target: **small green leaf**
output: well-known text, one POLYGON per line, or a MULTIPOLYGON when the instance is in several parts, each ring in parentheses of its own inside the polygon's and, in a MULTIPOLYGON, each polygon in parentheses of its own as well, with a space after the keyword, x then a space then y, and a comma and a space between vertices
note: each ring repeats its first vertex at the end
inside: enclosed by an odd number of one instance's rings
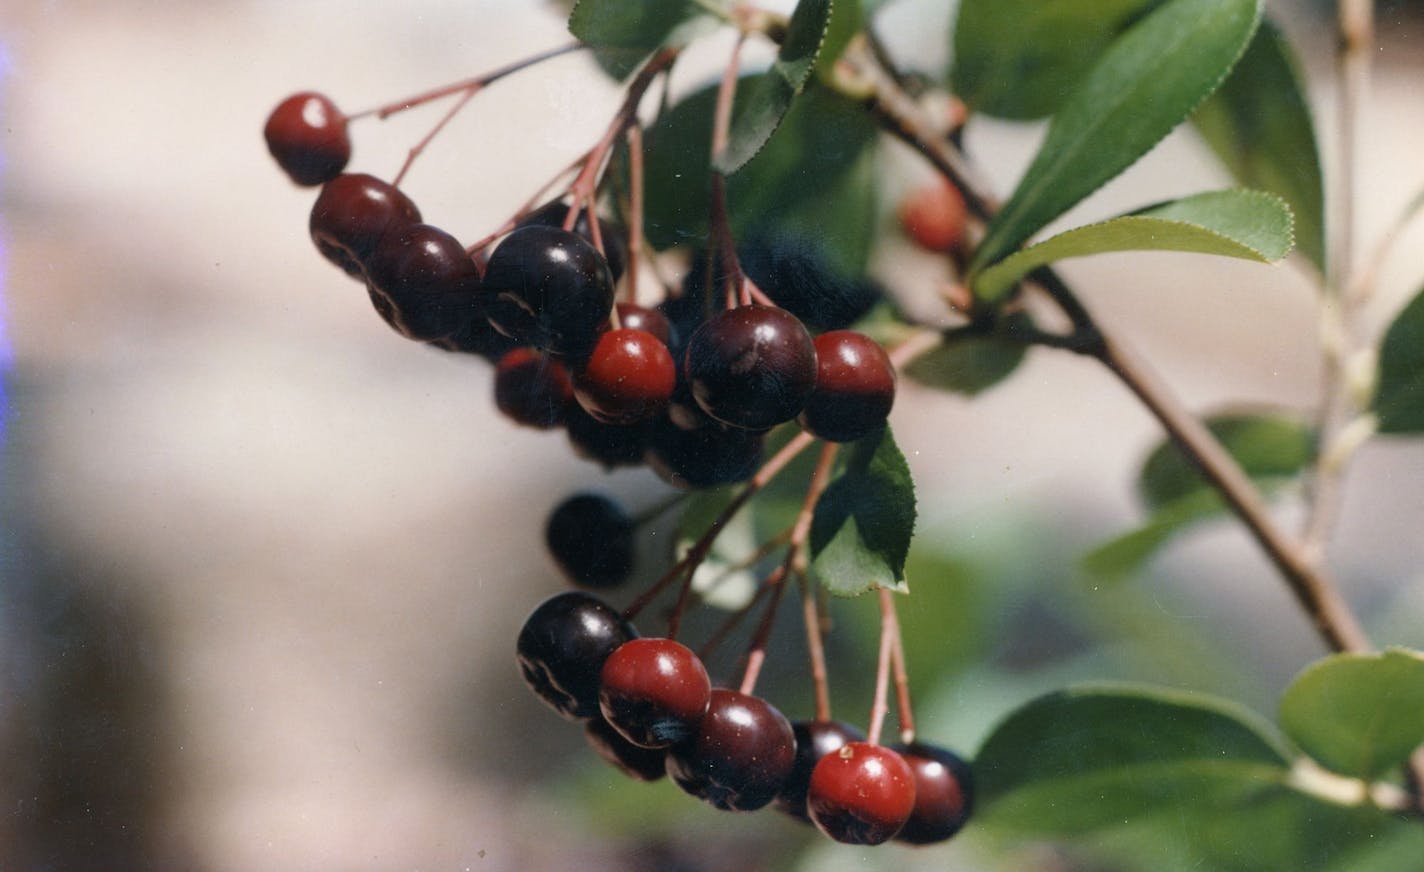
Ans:
POLYGON ((1274 195, 1248 190, 1227 190, 1200 194, 1097 223, 1076 228, 1014 253, 978 275, 973 289, 982 299, 994 301, 1010 290, 1017 281, 1037 268, 1064 259, 1102 253, 1138 250, 1183 251, 1218 255, 1270 263, 1284 257, 1292 245, 1292 217, 1284 202, 1274 195))
MULTIPOLYGON (((859 276, 863 271, 875 237, 877 221, 875 157, 878 132, 873 120, 855 104, 823 88, 812 85, 798 98, 768 145, 737 174, 728 179, 728 199, 734 233, 738 239, 781 232, 813 234, 822 241, 846 276, 859 276)), ((645 153, 646 190, 645 229, 650 243, 657 249, 705 241, 709 208, 709 141, 716 88, 706 88, 669 109, 647 133, 645 153)))
POLYGON ((747 82, 739 83, 736 113, 733 118, 727 148, 713 160, 717 170, 729 176, 737 172, 764 147, 807 82, 827 32, 832 10, 832 0, 800 0, 790 20, 786 37, 769 70, 747 82))
POLYGON ((1007 717, 986 740, 973 764, 981 807, 979 821, 1018 832, 1051 835, 1075 835, 1092 829, 1119 825, 1168 809, 1201 805, 1249 805, 1253 798, 1284 783, 1289 773, 1282 750, 1259 719, 1230 702, 1157 688, 1121 686, 1092 686, 1059 691, 1030 702, 1007 717))
MULTIPOLYGON (((1207 418, 1206 426, 1253 480, 1277 482, 1301 474, 1315 458, 1317 441, 1314 428, 1300 416, 1287 413, 1224 413, 1207 418)), ((1165 440, 1155 448, 1144 463, 1138 482, 1140 494, 1148 507, 1158 509, 1209 487, 1205 481, 1175 445, 1165 440)))
MULTIPOLYGON (((956 393, 975 395, 1001 382, 1014 372, 1025 358, 1027 349, 1023 342, 995 335, 961 337, 945 343, 915 358, 905 369, 905 375, 922 384, 956 393)), ((1015 314, 1009 319, 1026 320, 1026 316, 1015 314)))
POLYGON ((1157 0, 961 0, 954 25, 952 70, 949 75, 956 92, 974 111, 1009 119, 1028 120, 1051 115, 1064 101, 1113 39, 1135 18, 1161 3, 1157 0))
POLYGON ((1191 113, 1219 85, 1245 49, 1256 28, 1261 12, 1259 0, 1172 0, 1126 31, 1105 51, 1085 79, 1055 115, 1040 150, 1008 202, 991 223, 972 266, 975 273, 1007 256, 1043 227, 1139 159, 1191 113))
POLYGON ((568 28, 577 39, 593 48, 600 65, 613 77, 623 79, 660 47, 684 45, 729 18, 730 14, 722 0, 579 0, 570 14, 568 28))
POLYGON ((1421 290, 1396 317, 1386 333, 1380 351, 1378 385, 1371 408, 1379 419, 1379 432, 1399 434, 1424 432, 1424 290, 1421 290))
POLYGON ((844 470, 830 483, 815 507, 809 538, 812 574, 832 595, 853 596, 876 588, 905 589, 904 569, 916 516, 913 484, 907 463, 888 429, 847 446, 844 470))
POLYGON ((1083 557, 1080 562, 1082 570, 1095 578, 1110 582, 1121 581, 1134 574, 1162 547, 1174 536, 1189 526, 1217 515, 1226 508, 1215 491, 1201 489, 1172 502, 1161 505, 1143 525, 1101 544, 1083 557))
POLYGON ((1324 270, 1325 255, 1322 175, 1310 108, 1291 48, 1277 26, 1266 19, 1227 80, 1194 114, 1193 123, 1239 183, 1282 196, 1295 216, 1296 247, 1317 267, 1324 270))
POLYGON ((1324 658, 1305 669, 1286 690, 1279 705, 1282 730, 1306 753, 1327 768, 1344 775, 1367 779, 1377 778, 1405 762, 1412 752, 1424 744, 1424 653, 1392 648, 1382 654, 1343 654, 1324 658))

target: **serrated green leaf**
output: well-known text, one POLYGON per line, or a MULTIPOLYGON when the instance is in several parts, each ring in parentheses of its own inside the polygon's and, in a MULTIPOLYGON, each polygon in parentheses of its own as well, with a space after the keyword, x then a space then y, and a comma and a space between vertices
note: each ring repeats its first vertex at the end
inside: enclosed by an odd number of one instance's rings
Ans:
POLYGON ((733 117, 727 145, 722 154, 713 157, 715 168, 727 176, 735 174, 765 146, 806 84, 826 35, 832 11, 832 0, 800 0, 790 20, 787 33, 776 58, 766 72, 738 85, 737 112, 733 117))
MULTIPOLYGON (((1300 416, 1287 413, 1236 413, 1214 415, 1205 421, 1207 427, 1251 478, 1276 482, 1300 475, 1315 459, 1317 441, 1314 428, 1300 416)), ((1140 494, 1148 508, 1159 509, 1188 495, 1208 489, 1207 483, 1173 443, 1163 440, 1148 456, 1139 475, 1138 486, 1140 494)))
POLYGON ((1102 253, 1141 250, 1198 252, 1270 263, 1284 257, 1292 245, 1292 215, 1282 200, 1271 194, 1242 190, 1228 190, 1199 194, 1122 216, 1070 230, 1010 255, 978 275, 973 289, 980 298, 992 301, 1006 294, 1019 279, 1041 266, 1065 259, 1102 253))
POLYGON ((1424 290, 1421 290, 1396 317, 1385 334, 1380 351, 1378 384, 1371 407, 1379 422, 1379 432, 1400 434, 1424 432, 1424 290))
MULTIPOLYGON (((1014 372, 1022 362, 1027 352, 1026 344, 1002 336, 989 335, 961 337, 944 343, 914 359, 903 371, 908 377, 922 384, 956 393, 975 395, 1001 382, 1014 372)), ((1026 320, 1026 315, 1012 315, 1009 319, 1026 320)))
POLYGON ((832 595, 853 596, 876 588, 905 589, 904 569, 916 517, 914 490, 909 468, 888 427, 847 447, 844 467, 823 493, 815 508, 809 538, 812 574, 832 595))
POLYGON ((1342 654, 1324 658, 1305 669, 1286 690, 1280 702, 1280 722, 1283 730, 1303 751, 1327 768, 1344 775, 1367 779, 1377 778, 1405 762, 1412 752, 1424 744, 1424 653, 1392 648, 1382 654, 1342 654))
POLYGON ((1325 253, 1322 173, 1310 108, 1293 53, 1278 27, 1266 19, 1227 80, 1193 115, 1193 123, 1235 178, 1244 185, 1277 194, 1285 200, 1295 218, 1296 247, 1323 272, 1325 253))
POLYGON ((1060 106, 1115 37, 1135 19, 1163 1, 1156 0, 961 0, 954 24, 951 81, 957 95, 975 111, 1002 118, 1026 120, 1049 116, 1060 106))
POLYGON ((1188 116, 1218 86, 1245 49, 1256 28, 1261 12, 1259 0, 1172 0, 1130 28, 1108 48, 1069 99, 1055 115, 1040 150, 1007 203, 991 223, 971 268, 976 273, 1010 254, 1035 233, 1140 158, 1188 116))
POLYGON ((1008 716, 987 739, 974 762, 982 823, 1023 833, 1075 835, 1097 828, 1117 826, 1159 811, 1202 805, 1247 807, 1259 795, 1283 784, 1289 773, 1283 752, 1266 727, 1250 713, 1226 701, 1156 688, 1121 686, 1091 686, 1060 691, 1032 701, 1008 716))
MULTIPOLYGON (((879 134, 873 120, 856 105, 823 88, 811 86, 802 94, 765 148, 737 174, 728 179, 728 201, 734 233, 738 239, 777 231, 814 232, 849 277, 862 275, 876 233, 875 143, 879 134)), ((657 249, 705 241, 709 208, 709 139, 716 88, 696 93, 667 111, 647 133, 645 153, 646 192, 645 227, 649 242, 657 249)))
POLYGON ((684 45, 729 18, 730 14, 722 0, 579 0, 570 13, 568 29, 580 41, 593 48, 600 65, 613 78, 623 79, 660 47, 684 45))

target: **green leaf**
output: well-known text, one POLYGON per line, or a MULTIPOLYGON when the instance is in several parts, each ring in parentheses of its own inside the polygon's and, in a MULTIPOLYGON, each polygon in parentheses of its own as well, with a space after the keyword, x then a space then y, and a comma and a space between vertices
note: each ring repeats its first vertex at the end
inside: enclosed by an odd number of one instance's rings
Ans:
POLYGON ((979 821, 1018 832, 1052 835, 1075 835, 1091 829, 1114 826, 1161 811, 1201 806, 1246 808, 1263 793, 1283 784, 1289 773, 1282 749, 1256 717, 1231 703, 1195 695, 1145 687, 1097 686, 1064 690, 1034 700, 1008 716, 986 740, 974 763, 980 805, 979 821))
POLYGON ((1080 567, 1091 576, 1109 582, 1121 581, 1135 573, 1162 547, 1174 536, 1189 526, 1212 517, 1225 510, 1224 504, 1215 491, 1202 489, 1160 506, 1142 526, 1107 541, 1086 554, 1080 561, 1080 567))
POLYGON ((954 26, 951 78, 956 93, 975 111, 1008 119, 1030 120, 1054 113, 1112 41, 1132 20, 1161 3, 1157 0, 961 0, 954 26))
POLYGON ((1192 122, 1239 183, 1282 196, 1294 214, 1296 243, 1299 251, 1323 271, 1325 255, 1322 172, 1309 104, 1292 50, 1279 29, 1267 19, 1222 87, 1197 109, 1192 122))
MULTIPOLYGON (((1268 481, 1278 482, 1302 473, 1316 457, 1317 440, 1313 427, 1300 416, 1287 413, 1227 413, 1210 417, 1205 422, 1207 427, 1251 478, 1259 482, 1268 481)), ((1152 452, 1144 463, 1138 483, 1140 493, 1148 508, 1159 509, 1210 487, 1175 445, 1164 440, 1152 452)))
MULTIPOLYGON (((836 264, 852 277, 862 274, 874 240, 877 223, 875 148, 878 132, 873 120, 855 104, 823 88, 812 85, 798 98, 768 145, 727 183, 732 225, 736 238, 776 230, 815 234, 836 257, 836 264)), ((705 241, 709 208, 709 141, 716 88, 706 88, 669 109, 647 133, 645 153, 646 190, 645 227, 649 242, 657 249, 705 241)))
POLYGON ((1378 384, 1371 408, 1379 420, 1379 432, 1400 434, 1424 432, 1424 290, 1421 290, 1397 316, 1385 334, 1380 352, 1378 384))
POLYGON ((1008 202, 992 222, 972 264, 974 273, 1004 258, 1042 228, 1140 158, 1191 113, 1219 85, 1244 50, 1256 28, 1261 13, 1259 0, 1172 0, 1129 29, 1111 45, 1053 119, 1040 150, 1008 202))
POLYGON ((769 70, 747 82, 739 83, 736 114, 733 119, 726 149, 715 158, 715 169, 729 176, 737 172, 764 147, 807 82, 827 32, 832 9, 832 0, 800 0, 790 20, 786 37, 769 70))
POLYGON ((1393 648, 1381 654, 1342 654, 1321 659, 1304 670, 1285 691, 1280 704, 1280 721, 1283 730, 1304 752, 1334 772, 1364 779, 1377 778, 1405 762, 1413 751, 1424 744, 1424 653, 1393 648))
POLYGON ((905 567, 916 516, 913 484, 907 463, 887 427, 879 433, 864 438, 846 447, 844 468, 823 493, 814 511, 810 534, 811 573, 832 595, 853 596, 879 587, 905 591, 905 567))
POLYGON ((994 301, 1009 291, 1019 279, 1041 266, 1065 259, 1102 253, 1141 250, 1182 251, 1219 255, 1263 262, 1279 261, 1290 250, 1292 238, 1291 214, 1284 202, 1274 195, 1254 191, 1230 190, 1199 194, 1097 223, 1076 228, 1014 253, 978 275, 973 289, 982 299, 994 301))
MULTIPOLYGON (((912 379, 925 385, 956 393, 975 395, 1001 382, 1014 372, 1022 362, 1027 352, 1026 344, 1002 336, 987 335, 962 337, 942 344, 914 359, 905 369, 905 374, 912 379)), ((1014 314, 1009 319, 1027 321, 1026 315, 1014 314)))
POLYGON ((633 71, 657 49, 667 46, 681 46, 729 19, 730 13, 722 0, 579 0, 571 12, 568 23, 569 31, 583 43, 593 48, 600 64, 609 75, 621 79, 633 71))

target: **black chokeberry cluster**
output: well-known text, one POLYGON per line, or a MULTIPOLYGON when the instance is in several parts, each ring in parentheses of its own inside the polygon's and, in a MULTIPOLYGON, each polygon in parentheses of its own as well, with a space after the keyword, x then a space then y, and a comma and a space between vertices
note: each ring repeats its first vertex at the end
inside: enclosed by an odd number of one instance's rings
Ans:
MULTIPOLYGON (((496 234, 471 247, 429 222, 399 184, 345 170, 351 154, 348 117, 321 94, 301 93, 280 103, 264 129, 269 150, 294 183, 321 187, 308 221, 311 238, 321 255, 365 286, 376 313, 401 336, 446 350, 478 355, 493 364, 495 405, 512 423, 539 430, 564 429, 575 453, 608 469, 642 464, 679 489, 700 489, 746 481, 763 468, 763 439, 770 429, 790 423, 825 443, 850 443, 881 431, 894 402, 897 372, 883 347, 849 327, 880 295, 871 284, 837 278, 814 243, 760 238, 744 248, 745 268, 729 240, 715 259, 697 256, 680 287, 651 307, 634 300, 640 233, 596 215, 597 150, 563 195, 514 215, 496 234)), ((824 718, 792 723, 770 703, 747 692, 715 687, 698 655, 675 640, 677 618, 669 619, 667 638, 640 638, 630 618, 681 571, 688 578, 676 610, 686 603, 696 560, 682 562, 624 614, 585 590, 557 594, 532 612, 517 639, 517 658, 524 680, 560 715, 583 724, 587 740, 599 754, 636 780, 671 777, 683 790, 723 810, 750 811, 771 805, 845 843, 876 844, 894 838, 921 845, 950 837, 969 816, 972 788, 968 767, 948 750, 921 744, 895 749, 868 742, 856 728, 824 718)), ((608 496, 585 493, 566 498, 549 516, 544 534, 552 559, 571 584, 590 591, 619 587, 633 575, 637 521, 608 496)))
POLYGON ((969 766, 950 750, 923 743, 892 747, 868 743, 858 729, 836 721, 789 721, 776 707, 756 695, 714 686, 698 654, 671 638, 643 638, 617 611, 589 593, 569 592, 552 597, 532 612, 518 638, 517 658, 524 679, 539 698, 567 719, 583 723, 588 743, 606 760, 635 780, 654 781, 666 775, 689 794, 725 811, 753 811, 770 805, 794 819, 811 823, 835 841, 872 846, 893 839, 919 845, 941 842, 960 830, 971 812, 973 789, 969 766))

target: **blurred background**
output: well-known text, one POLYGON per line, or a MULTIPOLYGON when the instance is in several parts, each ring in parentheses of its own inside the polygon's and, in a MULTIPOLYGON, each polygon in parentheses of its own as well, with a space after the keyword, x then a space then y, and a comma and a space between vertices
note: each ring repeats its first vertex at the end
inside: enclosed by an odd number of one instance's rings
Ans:
MULTIPOLYGON (((494 412, 488 364, 402 341, 374 316, 361 291, 317 256, 305 233, 312 191, 294 188, 270 161, 259 134, 268 111, 289 92, 316 88, 353 111, 498 66, 567 40, 561 9, 517 0, 206 0, 11 0, 0 9, 0 784, 0 867, 18 869, 1102 869, 1097 860, 1062 846, 1002 844, 971 829, 949 846, 926 851, 838 848, 779 815, 721 815, 667 785, 634 785, 607 767, 522 687, 512 655, 524 615, 563 585, 541 545, 544 517, 570 491, 597 486, 645 508, 669 493, 647 470, 606 473, 571 456, 563 436, 518 430, 494 412)), ((1140 579, 1113 588, 1086 581, 1074 565, 1085 549, 1142 521, 1132 480, 1159 431, 1107 372, 1072 356, 1037 350, 1013 380, 973 401, 906 385, 892 419, 918 482, 921 533, 908 577, 919 602, 905 615, 923 737, 971 754, 998 717, 1040 692, 1080 679, 1145 679, 1230 696, 1267 715, 1291 674, 1324 651, 1269 566, 1233 525, 1222 521, 1180 537, 1140 579)), ((1089 304, 1128 335, 1194 409, 1237 403, 1310 406, 1319 374, 1312 288, 1300 270, 1159 254, 1103 256, 1064 268, 1089 304)), ((483 92, 418 161, 405 183, 428 220, 469 241, 486 234, 602 130, 619 96, 587 58, 571 55, 483 92)), ((1332 564, 1378 642, 1424 645, 1424 450, 1381 439, 1362 452, 1350 476, 1332 564)), ((1361 164, 1360 228, 1374 238, 1424 182, 1421 23, 1412 3, 1381 6, 1381 47, 1361 164)), ((1071 223, 1228 182, 1200 141, 1185 129, 1063 220, 1071 223)), ((864 724, 875 640, 874 603, 838 602, 831 663, 838 715, 864 724)), ((943 266, 898 238, 887 217, 898 195, 929 176, 905 151, 885 147, 885 233, 873 273, 900 294, 927 293, 943 266)), ((899 0, 886 8, 879 31, 907 66, 939 72, 947 61, 950 3, 899 0)), ((1271 3, 1304 59, 1322 132, 1333 118, 1328 4, 1271 3)), ((442 109, 357 124, 352 169, 389 177, 442 109)), ((967 144, 1004 192, 1034 152, 1042 127, 975 121, 967 144)), ((790 622, 780 633, 762 691, 794 718, 810 715, 802 648, 790 622)), ((1367 326, 1383 326, 1424 276, 1417 227, 1387 266, 1367 326)), ((705 83, 726 50, 715 43, 678 71, 679 90, 705 83)), ((651 537, 648 573, 665 558, 651 537)))

